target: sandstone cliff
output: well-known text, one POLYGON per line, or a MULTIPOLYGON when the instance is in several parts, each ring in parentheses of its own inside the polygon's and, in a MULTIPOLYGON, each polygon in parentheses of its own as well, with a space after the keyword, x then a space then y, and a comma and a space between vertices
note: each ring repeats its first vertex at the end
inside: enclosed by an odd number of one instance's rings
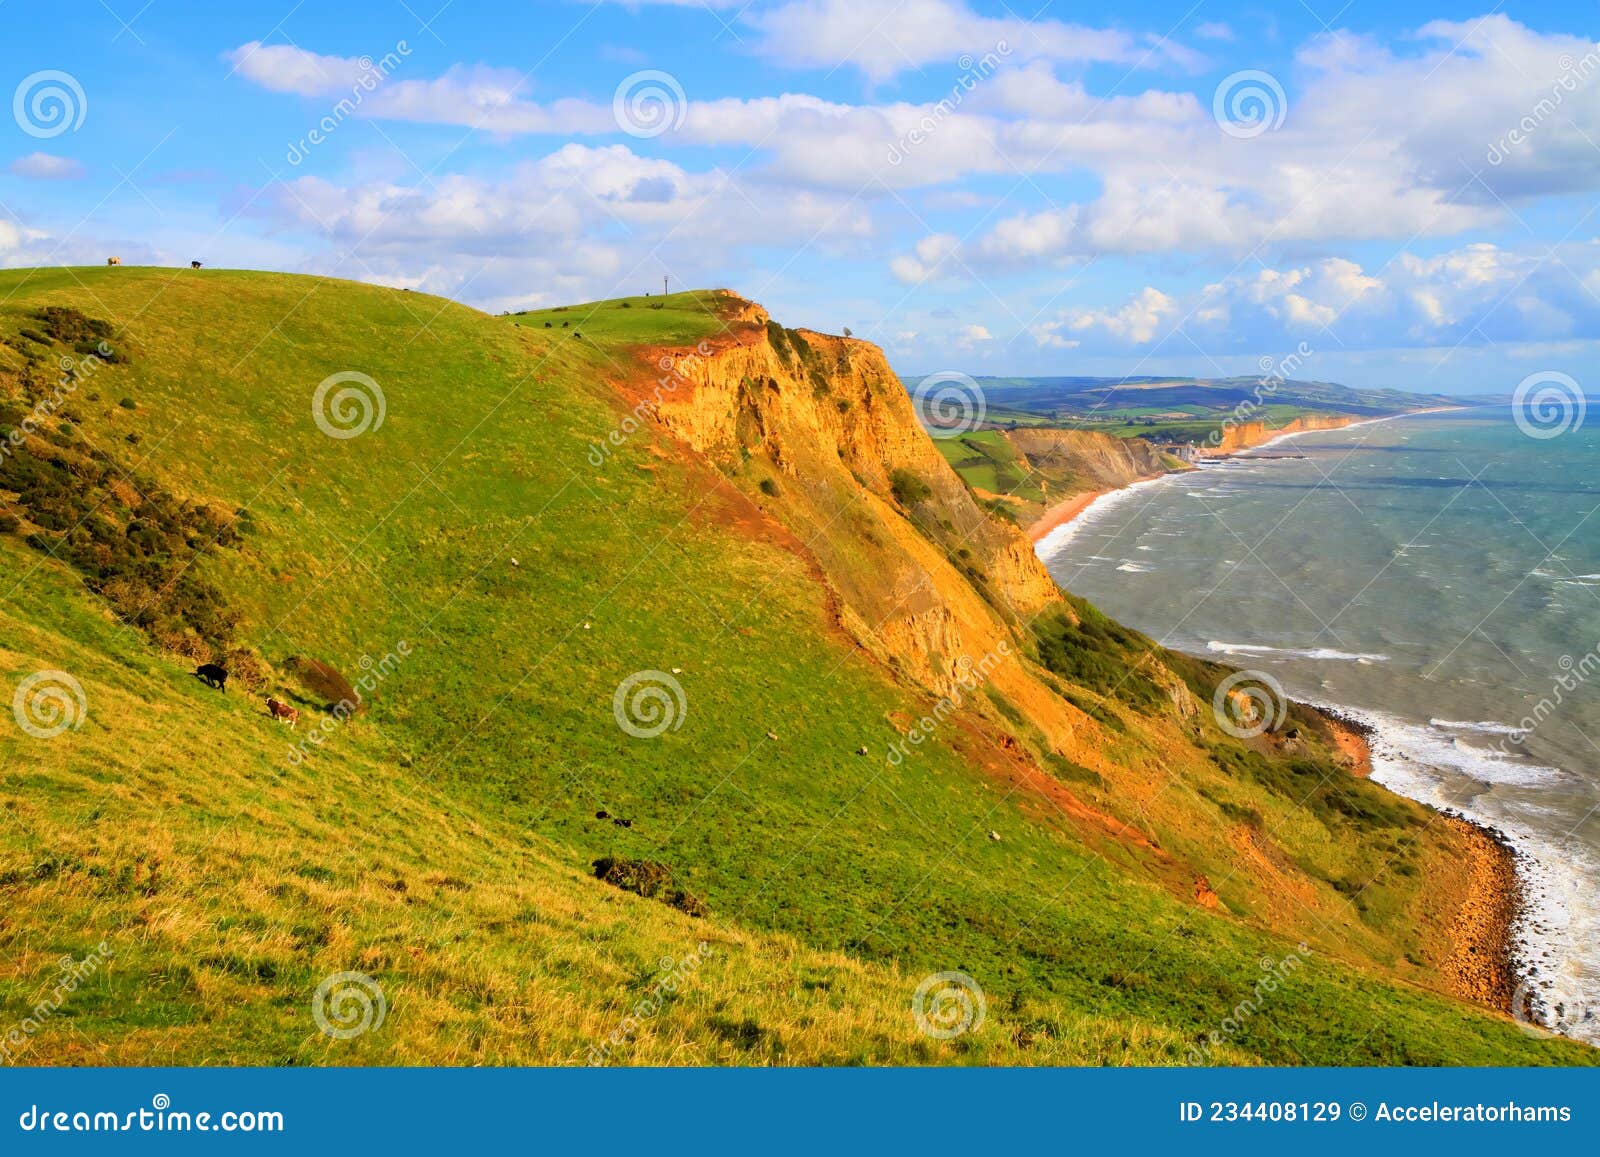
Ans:
POLYGON ((1285 434, 1307 431, 1337 429, 1350 425, 1355 419, 1348 416, 1321 416, 1309 415, 1293 419, 1281 426, 1271 428, 1263 421, 1244 422, 1223 428, 1217 446, 1202 446, 1201 453, 1207 456, 1222 456, 1257 446, 1285 434))
POLYGON ((1124 438, 1099 432, 1055 429, 1018 429, 1007 432, 1006 437, 1037 471, 1061 480, 1060 485, 1051 485, 1052 497, 1065 497, 1074 490, 1101 490, 1118 488, 1139 480, 1157 476, 1171 469, 1169 462, 1150 442, 1136 438, 1124 438))
POLYGON ((661 351, 668 389, 656 391, 655 414, 664 425, 712 462, 756 504, 787 527, 816 561, 840 601, 840 624, 861 646, 933 691, 950 692, 963 656, 975 661, 1004 642, 1016 646, 1018 628, 1061 597, 1021 530, 986 513, 921 429, 909 397, 878 348, 864 341, 778 327, 756 306, 730 297, 728 333, 697 351, 661 351))

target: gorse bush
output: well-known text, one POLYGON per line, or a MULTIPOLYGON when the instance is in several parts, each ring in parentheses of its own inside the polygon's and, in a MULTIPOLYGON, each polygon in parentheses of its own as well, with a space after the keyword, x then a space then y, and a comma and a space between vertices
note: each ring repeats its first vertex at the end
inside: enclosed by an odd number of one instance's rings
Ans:
POLYGON ((897 467, 891 475, 891 489, 897 501, 908 507, 931 498, 933 494, 931 487, 917 474, 907 469, 897 467))
POLYGON ((1107 618, 1084 600, 1069 595, 1065 598, 1076 614, 1077 622, 1066 612, 1047 613, 1035 621, 1034 628, 1041 663, 1052 672, 1093 691, 1142 709, 1160 705, 1167 696, 1143 666, 1155 656, 1157 646, 1144 636, 1107 618))
POLYGON ((32 547, 75 568, 88 588, 105 599, 120 619, 142 630, 163 647, 204 660, 227 647, 237 620, 219 591, 196 573, 193 563, 212 546, 233 546, 239 541, 230 516, 205 505, 186 502, 144 479, 132 478, 98 447, 79 451, 60 444, 64 440, 33 437, 0 460, 0 492, 15 493, 14 514, 0 525, 0 532, 19 534, 23 517, 39 529, 26 537, 32 547))

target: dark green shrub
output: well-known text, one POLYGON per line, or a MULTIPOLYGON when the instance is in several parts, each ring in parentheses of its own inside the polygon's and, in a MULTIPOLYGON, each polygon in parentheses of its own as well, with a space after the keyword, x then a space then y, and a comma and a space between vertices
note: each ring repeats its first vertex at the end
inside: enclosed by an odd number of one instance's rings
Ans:
POLYGON ((593 862, 594 877, 619 888, 646 898, 657 899, 692 916, 705 916, 708 910, 704 902, 677 885, 669 868, 657 861, 608 857, 604 857, 593 862))
POLYGON ((908 507, 931 498, 933 494, 931 487, 915 473, 905 468, 896 468, 891 475, 891 488, 895 498, 902 505, 908 507))

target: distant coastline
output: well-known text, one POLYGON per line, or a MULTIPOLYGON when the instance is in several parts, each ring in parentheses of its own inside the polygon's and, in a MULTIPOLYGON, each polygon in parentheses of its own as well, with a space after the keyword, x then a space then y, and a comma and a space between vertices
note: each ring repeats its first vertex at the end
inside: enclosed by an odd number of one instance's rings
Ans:
MULTIPOLYGON (((1296 419, 1281 427, 1269 429, 1261 423, 1246 424, 1250 429, 1239 437, 1237 445, 1200 454, 1201 462, 1212 463, 1243 454, 1261 450, 1304 434, 1324 432, 1389 421, 1396 419, 1468 408, 1439 406, 1368 418, 1341 415, 1334 419, 1308 426, 1296 419), (1254 427, 1260 427, 1262 435, 1257 437, 1254 427)), ((1188 472, 1197 466, 1144 475, 1123 486, 1078 492, 1049 507, 1040 517, 1024 528, 1038 552, 1044 540, 1082 517, 1105 500, 1112 499, 1138 486, 1188 472)), ((1064 536, 1051 545, 1066 541, 1064 536)))
MULTIPOLYGON (((1438 976, 1444 989, 1463 999, 1512 1014, 1519 986, 1529 980, 1532 972, 1519 961, 1516 929, 1529 910, 1515 846, 1506 834, 1474 818, 1417 800, 1437 813, 1465 839, 1466 851, 1464 897, 1445 930, 1438 976)), ((1026 529, 1037 553, 1044 559, 1067 543, 1092 510, 1103 512, 1108 505, 1124 500, 1137 488, 1206 467, 1200 466, 1147 476, 1122 487, 1083 492, 1059 502, 1026 529)), ((1351 774, 1365 779, 1373 774, 1372 727, 1357 716, 1326 704, 1302 703, 1327 721, 1344 765, 1351 774)), ((1279 430, 1248 445, 1205 456, 1204 461, 1215 462, 1306 434, 1461 408, 1435 407, 1369 419, 1348 418, 1334 425, 1279 430)))

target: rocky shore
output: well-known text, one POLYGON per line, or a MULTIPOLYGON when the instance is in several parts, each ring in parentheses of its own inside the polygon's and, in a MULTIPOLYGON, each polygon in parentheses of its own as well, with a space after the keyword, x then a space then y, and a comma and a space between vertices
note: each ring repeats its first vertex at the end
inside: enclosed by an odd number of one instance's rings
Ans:
POLYGON ((1453 814, 1444 820, 1463 837, 1469 859, 1467 896, 1456 914, 1451 931, 1452 951, 1440 970, 1446 984, 1458 996, 1510 1012, 1519 979, 1513 953, 1513 929, 1523 903, 1514 852, 1497 831, 1453 814))
MULTIPOLYGON (((1519 979, 1514 950, 1514 931, 1523 903, 1514 850, 1498 831, 1455 814, 1444 813, 1442 821, 1460 836, 1465 849, 1465 895, 1445 926, 1449 945, 1439 974, 1447 990, 1459 997, 1503 1011, 1511 1010, 1519 979)), ((1328 724, 1342 762, 1353 774, 1364 778, 1373 772, 1369 741, 1373 729, 1362 722, 1328 707, 1312 707, 1328 724)))

